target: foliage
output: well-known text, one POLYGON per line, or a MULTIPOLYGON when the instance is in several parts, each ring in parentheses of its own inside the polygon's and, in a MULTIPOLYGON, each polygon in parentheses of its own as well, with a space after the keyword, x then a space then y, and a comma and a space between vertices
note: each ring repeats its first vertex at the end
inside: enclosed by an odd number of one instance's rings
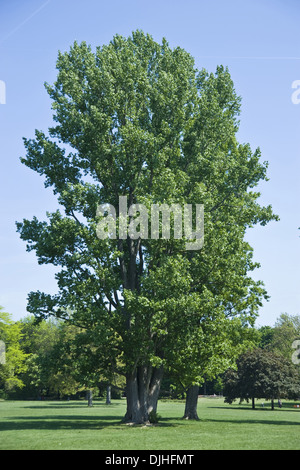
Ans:
POLYGON ((273 399, 276 398, 295 398, 300 395, 299 373, 290 360, 286 359, 281 355, 263 349, 257 348, 241 355, 237 362, 237 370, 229 369, 226 374, 224 382, 224 388, 223 392, 227 403, 232 403, 235 399, 246 400, 257 398, 273 399))
POLYGON ((9 394, 10 397, 19 398, 27 398, 79 396, 83 392, 93 388, 95 397, 99 393, 103 394, 107 385, 113 386, 113 397, 117 394, 116 389, 124 390, 124 381, 116 372, 109 383, 103 375, 103 364, 101 358, 97 356, 102 345, 93 343, 95 337, 99 340, 98 336, 79 328, 62 321, 49 320, 37 322, 34 317, 29 316, 18 322, 22 333, 19 342, 20 347, 26 356, 25 367, 17 376, 23 383, 23 389, 9 394))
POLYGON ((277 351, 284 355, 286 358, 290 359, 294 350, 292 346, 295 339, 300 339, 300 315, 289 315, 285 313, 280 315, 275 324, 274 329, 272 342, 271 346, 272 350, 277 351))
POLYGON ((53 378, 51 374, 52 356, 52 351, 58 339, 59 331, 59 324, 53 320, 45 321, 37 323, 32 315, 21 319, 19 323, 22 334, 20 346, 27 356, 26 361, 26 370, 20 376, 24 384, 24 389, 20 392, 13 394, 17 397, 27 397, 29 398, 45 396, 52 392, 53 378))
POLYGON ((2 390, 4 394, 23 387, 24 383, 20 378, 20 374, 26 371, 26 362, 27 354, 21 349, 20 341, 22 336, 20 324, 11 320, 11 315, 3 311, 3 307, 0 307, 0 340, 5 344, 5 358, 4 363, 0 363, 0 391, 2 390))
POLYGON ((263 326, 259 328, 259 337, 260 335, 259 343, 259 347, 263 348, 262 349, 271 347, 271 346, 273 339, 274 332, 274 328, 270 326, 263 326))
POLYGON ((282 313, 275 323, 274 327, 268 326, 264 326, 259 329, 260 339, 260 347, 264 348, 282 355, 287 359, 291 359, 292 355, 294 351, 293 346, 293 342, 300 339, 300 315, 290 315, 286 313, 282 313))

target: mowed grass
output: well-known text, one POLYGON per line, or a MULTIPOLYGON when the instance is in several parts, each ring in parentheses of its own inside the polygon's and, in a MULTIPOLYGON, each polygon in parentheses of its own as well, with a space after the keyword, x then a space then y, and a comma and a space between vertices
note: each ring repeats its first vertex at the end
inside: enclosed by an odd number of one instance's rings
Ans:
POLYGON ((125 400, 113 400, 111 406, 96 400, 93 407, 88 407, 86 402, 80 401, 31 402, 25 401, 0 401, 0 450, 168 450, 300 450, 300 408, 293 408, 294 403, 283 403, 283 409, 270 410, 270 404, 266 402, 263 409, 258 402, 256 410, 252 410, 250 405, 227 405, 222 398, 200 398, 198 407, 199 421, 187 421, 180 419, 184 411, 184 402, 176 401, 159 401, 158 413, 162 417, 157 425, 147 426, 130 425, 122 423, 126 405, 125 400))

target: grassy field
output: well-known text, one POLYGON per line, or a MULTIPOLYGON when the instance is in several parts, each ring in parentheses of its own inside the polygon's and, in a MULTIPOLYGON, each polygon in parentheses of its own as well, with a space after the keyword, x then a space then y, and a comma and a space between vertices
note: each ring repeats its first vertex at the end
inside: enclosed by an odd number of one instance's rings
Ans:
POLYGON ((300 450, 299 430, 300 418, 300 408, 293 408, 294 403, 283 403, 283 408, 272 411, 268 402, 263 409, 258 402, 256 410, 252 410, 250 405, 244 404, 227 405, 222 398, 200 398, 198 409, 200 422, 180 420, 184 410, 184 402, 160 401, 158 411, 161 418, 157 425, 147 426, 131 426, 120 422, 125 412, 125 400, 114 400, 110 406, 100 401, 96 401, 91 409, 82 401, 31 402, 21 401, 0 401, 0 450, 53 450, 57 449, 76 450, 226 450, 300 450))

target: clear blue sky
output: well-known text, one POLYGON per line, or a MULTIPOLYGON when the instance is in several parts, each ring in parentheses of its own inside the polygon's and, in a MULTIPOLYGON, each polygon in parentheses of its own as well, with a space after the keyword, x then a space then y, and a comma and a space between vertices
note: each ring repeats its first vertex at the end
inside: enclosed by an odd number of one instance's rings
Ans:
POLYGON ((0 80, 6 84, 6 104, 0 104, 1 211, 0 217, 0 304, 16 320, 26 316, 27 292, 39 290, 55 294, 54 268, 50 266, 39 266, 33 253, 26 253, 25 243, 20 240, 15 228, 15 221, 36 216, 44 221, 46 211, 54 210, 57 206, 51 190, 44 189, 43 179, 20 163, 18 158, 25 155, 22 137, 33 137, 35 128, 46 131, 52 122, 51 102, 43 86, 45 81, 51 83, 55 80, 57 51, 67 51, 74 40, 85 41, 95 47, 109 42, 116 33, 128 36, 133 30, 140 29, 151 34, 159 42, 165 36, 172 47, 181 46, 193 55, 198 69, 204 67, 213 73, 219 63, 228 66, 238 94, 243 98, 239 142, 249 142, 253 150, 260 146, 263 160, 269 161, 269 181, 261 186, 263 204, 271 204, 282 220, 249 230, 248 239, 254 250, 255 259, 261 263, 261 268, 254 273, 255 278, 263 280, 271 298, 261 309, 257 325, 273 325, 281 313, 299 314, 300 244, 299 178, 300 174, 300 104, 292 103, 292 83, 300 78, 300 0, 294 0, 153 0, 149 2, 142 0, 116 0, 112 2, 97 0, 0 0, 0 80))

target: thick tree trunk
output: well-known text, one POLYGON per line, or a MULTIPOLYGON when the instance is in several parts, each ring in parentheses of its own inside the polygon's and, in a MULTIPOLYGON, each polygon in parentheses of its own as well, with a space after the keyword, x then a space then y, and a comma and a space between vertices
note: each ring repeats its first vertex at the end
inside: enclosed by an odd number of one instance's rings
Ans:
POLYGON ((154 412, 155 414, 157 411, 157 406, 160 389, 161 383, 163 376, 163 367, 161 367, 153 370, 149 386, 148 399, 148 413, 154 412))
POLYGON ((195 420, 199 420, 199 418, 197 412, 198 397, 199 391, 199 387, 198 385, 194 385, 189 388, 187 392, 185 408, 183 419, 195 420))
POLYGON ((127 410, 124 419, 126 422, 130 422, 136 424, 146 424, 150 422, 149 415, 152 411, 156 412, 157 408, 157 404, 163 372, 162 368, 154 369, 150 366, 139 366, 133 373, 128 375, 126 379, 126 388, 127 410))

